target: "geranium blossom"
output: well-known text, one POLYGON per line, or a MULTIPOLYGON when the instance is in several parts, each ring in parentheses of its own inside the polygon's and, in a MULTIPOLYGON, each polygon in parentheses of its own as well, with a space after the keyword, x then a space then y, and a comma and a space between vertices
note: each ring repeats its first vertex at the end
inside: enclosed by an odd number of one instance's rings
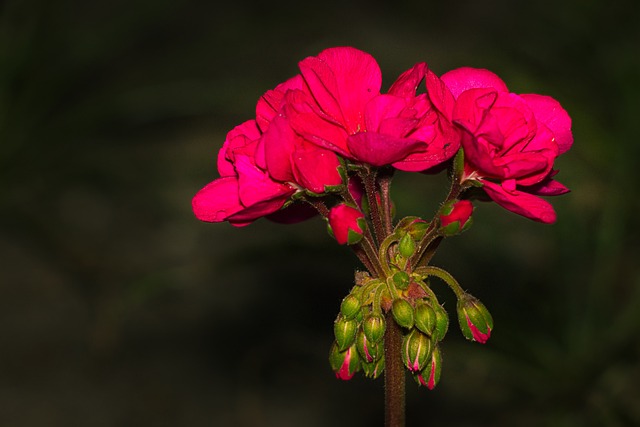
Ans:
POLYGON ((463 130, 462 140, 465 156, 465 178, 480 181, 489 197, 505 208, 526 217, 545 223, 555 223, 556 215, 551 204, 537 196, 559 195, 570 191, 554 179, 553 167, 555 159, 570 148, 573 142, 570 117, 557 101, 550 97, 539 95, 519 95, 509 92, 504 82, 496 75, 486 70, 469 68, 461 68, 444 74, 441 78, 457 99, 452 120, 463 130))

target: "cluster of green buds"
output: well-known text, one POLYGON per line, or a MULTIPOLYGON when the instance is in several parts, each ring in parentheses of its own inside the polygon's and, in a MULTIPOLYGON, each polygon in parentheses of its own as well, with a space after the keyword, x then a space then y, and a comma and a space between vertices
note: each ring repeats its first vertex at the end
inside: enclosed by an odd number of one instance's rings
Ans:
POLYGON ((385 274, 377 278, 363 272, 356 273, 355 285, 344 299, 334 325, 335 340, 330 353, 330 363, 337 377, 344 380, 350 379, 361 369, 367 377, 376 378, 384 371, 385 358, 384 349, 385 322, 391 319, 400 327, 402 334, 401 358, 405 366, 419 385, 433 389, 440 380, 442 361, 440 345, 448 330, 449 320, 448 314, 431 289, 429 280, 433 277, 439 278, 449 285, 458 298, 457 311, 459 323, 463 334, 468 339, 482 343, 487 341, 494 325, 491 315, 479 300, 463 291, 455 279, 445 270, 431 266, 415 266, 412 262, 429 227, 428 223, 417 218, 407 218, 398 224, 393 235, 382 243, 380 251, 385 274))
POLYGON ((383 341, 386 325, 385 319, 379 305, 374 309, 373 304, 365 299, 363 302, 363 292, 366 288, 370 289, 372 279, 365 273, 358 273, 358 277, 367 283, 358 283, 349 295, 343 299, 339 313, 334 323, 334 332, 335 340, 330 353, 330 362, 337 378, 345 380, 351 379, 356 372, 362 370, 367 377, 376 378, 384 371, 384 348, 383 341))

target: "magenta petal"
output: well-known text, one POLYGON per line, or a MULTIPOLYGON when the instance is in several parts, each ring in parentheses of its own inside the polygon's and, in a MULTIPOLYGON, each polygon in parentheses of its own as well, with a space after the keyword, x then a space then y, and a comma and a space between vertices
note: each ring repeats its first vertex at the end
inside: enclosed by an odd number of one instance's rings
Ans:
POLYGON ((226 220, 233 225, 238 227, 247 225, 259 218, 266 216, 278 211, 286 202, 288 198, 287 195, 268 200, 263 200, 253 205, 249 206, 238 212, 231 215, 226 220))
POLYGON ((571 130, 571 119, 567 112, 563 109, 558 101, 548 96, 533 94, 525 94, 521 96, 533 111, 536 119, 546 125, 553 133, 559 149, 559 154, 562 154, 570 149, 573 143, 573 136, 571 130))
POLYGON ((424 144, 424 142, 405 138, 398 138, 380 134, 373 132, 362 132, 349 136, 347 142, 350 150, 356 159, 374 166, 384 166, 401 160, 424 144))
POLYGON ((233 165, 235 151, 248 146, 256 140, 260 138, 260 133, 255 120, 248 120, 229 131, 222 147, 218 154, 217 161, 217 167, 221 176, 235 176, 235 171, 233 165))
POLYGON ((365 104, 380 92, 381 80, 381 71, 376 61, 371 55, 351 47, 338 47, 324 50, 318 56, 305 59, 299 65, 302 74, 313 96, 322 110, 331 117, 345 124, 347 131, 351 133, 358 131, 363 125, 363 113, 365 104))
POLYGON ((426 87, 429 98, 433 105, 447 120, 452 121, 453 119, 453 112, 455 104, 455 98, 449 89, 440 78, 438 78, 436 74, 429 70, 426 74, 426 87))
POLYGON ((415 121, 403 119, 397 120, 403 111, 406 107, 406 103, 405 99, 391 95, 379 95, 371 100, 366 106, 365 113, 365 119, 366 131, 371 132, 382 131, 386 134, 401 137, 406 135, 415 125, 415 121), (394 130, 393 123, 400 124, 394 130), (384 129, 380 128, 384 123, 384 129))
POLYGON ((216 180, 208 184, 197 193, 192 200, 192 205, 194 214, 199 220, 209 222, 220 222, 224 221, 231 215, 240 211, 244 208, 240 202, 238 194, 238 180, 234 177, 225 177, 216 180))
POLYGON ((339 204, 331 208, 328 217, 329 224, 336 240, 339 244, 344 245, 349 243, 349 231, 362 235, 363 231, 357 221, 365 217, 363 213, 357 209, 344 204, 339 204))
POLYGON ((507 189, 504 184, 500 185, 495 183, 483 180, 483 188, 490 198, 503 207, 508 210, 536 221, 548 224, 556 222, 556 214, 551 204, 544 200, 531 194, 512 188, 507 189))
POLYGON ((258 101, 256 107, 256 120, 259 127, 263 132, 268 128, 269 124, 280 110, 282 106, 283 100, 286 92, 291 89, 302 89, 304 85, 302 77, 303 76, 297 75, 292 78, 278 85, 275 89, 267 91, 258 101))
POLYGON ((548 178, 538 184, 526 187, 527 192, 537 195, 542 196, 556 196, 560 195, 565 194, 571 191, 571 190, 561 183, 550 178, 548 178))
POLYGON ((318 211, 309 204, 293 203, 285 208, 268 215, 266 218, 276 223, 285 224, 292 224, 304 221, 318 215, 318 211))
POLYGON ((321 193, 325 192, 325 186, 337 186, 342 184, 342 177, 339 172, 338 168, 340 164, 338 157, 334 152, 313 146, 310 148, 303 148, 296 151, 293 156, 294 170, 296 177, 296 182, 308 190, 314 193, 321 193))
POLYGON ((238 192, 241 203, 247 207, 264 201, 280 197, 287 197, 296 191, 288 185, 282 184, 274 181, 263 171, 254 165, 249 157, 245 156, 237 156, 235 164, 238 175, 239 188, 238 192))
POLYGON ((450 71, 442 75, 441 79, 446 85, 456 99, 467 90, 477 88, 491 88, 501 92, 508 92, 508 88, 502 79, 492 72, 488 70, 468 67, 462 67, 450 71))
POLYGON ((424 78, 427 71, 427 64, 423 62, 414 65, 413 67, 401 74, 388 90, 388 94, 404 98, 414 97, 420 83, 424 78))
POLYGON ((284 182, 294 182, 294 177, 291 162, 291 156, 296 147, 296 142, 299 138, 290 127, 288 121, 284 118, 280 116, 276 116, 263 136, 261 141, 264 148, 264 153, 265 165, 271 177, 276 180, 284 182))

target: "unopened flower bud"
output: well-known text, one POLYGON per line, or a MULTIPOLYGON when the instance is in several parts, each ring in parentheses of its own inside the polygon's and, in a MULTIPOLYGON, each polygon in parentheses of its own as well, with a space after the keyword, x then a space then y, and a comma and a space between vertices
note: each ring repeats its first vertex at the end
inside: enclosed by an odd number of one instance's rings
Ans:
POLYGON ((374 343, 369 341, 366 336, 364 331, 360 330, 357 335, 356 340, 356 346, 360 356, 363 362, 372 362, 380 358, 383 353, 383 349, 381 343, 374 343))
POLYGON ((449 318, 447 313, 445 309, 439 304, 434 304, 433 308, 435 312, 436 316, 436 325, 432 336, 435 341, 442 341, 448 329, 449 323, 449 318))
POLYGON ((484 305, 476 298, 468 294, 466 294, 458 300, 457 308, 459 324, 463 334, 467 339, 484 344, 489 339, 493 326, 493 320, 491 315, 484 305))
POLYGON ((380 357, 379 359, 373 362, 368 363, 366 362, 362 362, 362 369, 366 377, 374 379, 378 378, 383 371, 384 371, 385 361, 384 357, 380 357))
POLYGON ((402 357, 405 365, 411 372, 420 372, 426 365, 428 363, 431 352, 432 343, 429 337, 416 329, 414 329, 403 337, 402 350, 402 357))
POLYGON ((346 296, 343 300, 341 304, 340 310, 342 315, 347 319, 351 319, 355 317, 360 309, 361 305, 360 300, 355 296, 350 294, 346 296))
POLYGON ((356 208, 343 204, 338 204, 331 209, 328 216, 329 230, 339 244, 343 245, 346 244, 351 245, 356 244, 362 239, 366 225, 366 221, 362 212, 356 208))
POLYGON ((355 341, 357 329, 358 324, 356 320, 349 320, 339 315, 334 324, 334 333, 339 350, 342 351, 346 349, 352 345, 355 341))
POLYGON ((415 252, 416 247, 415 242, 412 236, 408 233, 403 235, 398 244, 398 250, 401 256, 407 259, 411 257, 415 252))
POLYGON ((397 271, 392 277, 393 282, 396 288, 399 289, 404 290, 408 288, 410 283, 410 276, 404 271, 397 271))
POLYGON ((359 356, 354 345, 343 351, 340 351, 336 343, 334 343, 331 349, 329 357, 330 364, 338 379, 346 380, 350 380, 353 376, 361 367, 359 356))
POLYGON ((436 386, 439 381, 441 374, 441 366, 442 360, 440 351, 438 346, 435 346, 432 351, 430 361, 424 368, 421 372, 414 376, 414 378, 418 383, 419 385, 428 387, 431 391, 436 386))
POLYGON ((414 313, 413 308, 409 302, 401 298, 396 298, 392 303, 392 313, 395 320, 397 324, 408 329, 412 328, 414 324, 414 313))
POLYGON ((467 200, 452 200, 442 206, 439 212, 440 226, 440 231, 443 236, 452 236, 467 230, 471 226, 472 222, 471 216, 473 211, 473 206, 471 201, 467 200))
POLYGON ((368 340, 373 343, 377 343, 381 341, 384 336, 386 325, 385 319, 380 315, 372 314, 364 319, 362 326, 363 326, 363 331, 368 340))
POLYGON ((429 227, 429 223, 426 221, 418 217, 413 217, 409 216, 411 217, 406 217, 400 220, 397 225, 396 230, 405 232, 411 236, 414 241, 419 241, 423 238, 427 231, 429 227))
POLYGON ((414 314, 415 320, 415 325, 419 330, 428 335, 431 336, 436 326, 436 313, 429 303, 423 302, 419 302, 415 305, 414 314))

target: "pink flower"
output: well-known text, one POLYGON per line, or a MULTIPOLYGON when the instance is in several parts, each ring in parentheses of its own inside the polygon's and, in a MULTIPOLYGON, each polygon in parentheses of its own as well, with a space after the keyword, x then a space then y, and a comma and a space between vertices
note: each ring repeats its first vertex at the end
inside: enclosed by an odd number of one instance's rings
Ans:
POLYGON ((441 119, 442 114, 435 109, 430 99, 424 94, 416 96, 417 87, 427 73, 426 64, 421 63, 404 73, 391 88, 388 94, 380 94, 381 73, 377 63, 369 54, 350 47, 326 49, 316 57, 310 57, 302 61, 299 65, 305 85, 297 96, 286 99, 290 106, 287 115, 291 126, 299 136, 319 147, 332 151, 345 158, 378 166, 393 164, 397 168, 405 170, 424 170, 443 162, 456 153, 459 143, 457 138, 453 138, 451 124, 441 119), (443 124, 448 124, 447 137, 441 137, 443 124))
POLYGON ((366 225, 363 213, 359 210, 345 204, 338 204, 331 209, 329 213, 328 218, 330 229, 337 242, 342 245, 347 244, 356 244, 362 239, 366 225))
POLYGON ((210 222, 218 222, 227 221, 236 226, 244 226, 263 216, 270 214, 279 210, 296 190, 292 185, 275 181, 261 168, 256 163, 255 153, 261 135, 254 120, 250 120, 238 126, 228 133, 227 138, 218 156, 218 170, 221 177, 208 184, 195 195, 192 201, 193 212, 199 220, 210 222))
POLYGON ((456 99, 452 120, 462 129, 462 144, 465 156, 465 178, 480 181, 489 197, 507 209, 531 219, 545 223, 555 223, 556 215, 551 204, 537 196, 560 195, 569 191, 566 187, 551 178, 556 174, 553 168, 555 159, 570 148, 573 142, 570 117, 557 101, 550 97, 539 95, 519 95, 509 92, 504 82, 496 75, 486 70, 470 68, 460 68, 444 74, 442 80, 456 99))

